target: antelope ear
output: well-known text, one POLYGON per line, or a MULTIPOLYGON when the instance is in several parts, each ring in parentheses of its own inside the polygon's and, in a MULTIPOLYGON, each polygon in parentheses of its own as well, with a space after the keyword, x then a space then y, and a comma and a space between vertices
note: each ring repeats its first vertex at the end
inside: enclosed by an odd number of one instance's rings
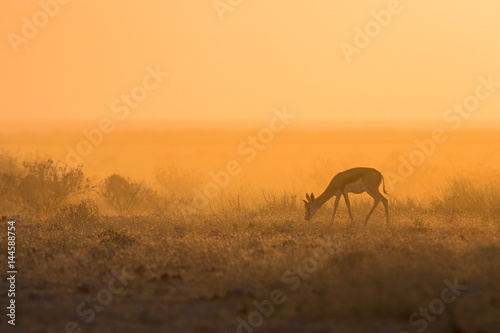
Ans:
POLYGON ((302 201, 305 202, 307 204, 309 204, 309 202, 305 200, 302 201))
POLYGON ((306 198, 310 203, 311 200, 309 194, 306 193, 306 198))
POLYGON ((315 194, 311 193, 311 201, 314 201, 315 199, 314 195, 315 194))

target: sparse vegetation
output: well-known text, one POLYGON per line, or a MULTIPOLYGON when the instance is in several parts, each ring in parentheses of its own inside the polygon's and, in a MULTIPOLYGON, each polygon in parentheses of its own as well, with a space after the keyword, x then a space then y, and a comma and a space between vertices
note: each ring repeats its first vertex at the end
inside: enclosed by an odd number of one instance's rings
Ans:
MULTIPOLYGON (((350 223, 345 205, 341 200, 335 225, 328 225, 332 212, 332 202, 323 207, 311 221, 305 222, 301 191, 288 190, 263 181, 247 184, 236 177, 230 180, 238 191, 230 192, 227 187, 207 207, 186 219, 178 208, 180 203, 192 204, 193 187, 202 188, 203 180, 190 171, 184 174, 179 168, 158 170, 148 182, 116 173, 99 182, 90 180, 82 169, 68 169, 49 159, 24 165, 12 157, 4 157, 5 168, 0 168, 6 216, 16 215, 17 257, 21 281, 16 298, 21 307, 18 330, 25 332, 63 332, 68 321, 75 321, 84 332, 108 332, 110 327, 121 332, 237 332, 238 317, 245 319, 256 309, 254 301, 263 302, 276 289, 282 290, 286 298, 255 332, 327 332, 357 329, 361 332, 394 331, 417 331, 408 322, 410 315, 441 295, 444 280, 457 278, 467 289, 455 302, 446 306, 446 311, 427 327, 426 332, 496 332, 500 315, 500 273, 495 265, 500 259, 500 215, 498 200, 500 191, 493 173, 483 182, 467 177, 450 177, 425 196, 390 194, 391 226, 386 228, 383 208, 378 207, 365 229, 361 225, 373 202, 366 196, 354 196, 351 200, 355 224, 350 223), (106 287, 112 276, 111 270, 123 270, 137 277, 125 288, 88 324, 76 312, 77 306, 106 287), (74 188, 56 204, 50 204, 55 213, 43 217, 32 209, 28 210, 21 194, 23 178, 26 188, 74 188), (296 275, 300 264, 313 255, 319 241, 329 240, 338 245, 329 257, 303 279, 296 290, 289 289, 292 283, 283 280, 283 274, 288 271, 296 275), (68 172, 81 182, 62 180, 68 172), (81 192, 96 187, 97 191, 81 192)), ((316 192, 330 181, 322 167, 318 169, 322 179, 306 187, 316 192)))
POLYGON ((455 213, 465 213, 484 216, 500 213, 500 187, 495 182, 499 179, 491 179, 486 183, 481 183, 475 182, 465 177, 457 177, 450 180, 447 185, 432 202, 433 209, 455 213))
POLYGON ((25 173, 21 173, 17 167, 9 166, 10 171, 2 173, 1 188, 7 193, 9 201, 26 211, 32 212, 41 216, 47 216, 52 213, 69 199, 90 190, 90 180, 84 176, 81 166, 74 168, 62 165, 58 162, 49 159, 45 161, 26 161, 22 163, 25 173))
MULTIPOLYGON (((388 317, 399 330, 412 330, 407 321, 410 314, 440 295, 444 279, 457 279, 470 288, 438 321, 429 326, 428 332, 442 332, 442 328, 465 327, 460 317, 472 313, 485 332, 496 322, 500 307, 490 305, 487 311, 477 308, 477 291, 481 293, 480 302, 494 305, 500 297, 499 274, 493 267, 500 258, 500 226, 497 219, 490 219, 479 225, 468 215, 458 215, 451 224, 440 214, 429 215, 424 211, 415 212, 410 218, 398 213, 391 228, 384 228, 384 213, 376 214, 366 229, 362 228, 360 218, 353 227, 345 213, 340 215, 337 223, 331 227, 327 222, 332 212, 325 210, 313 221, 305 223, 300 209, 273 211, 267 209, 262 212, 226 211, 224 215, 203 214, 191 217, 188 224, 181 216, 161 217, 102 217, 99 224, 88 224, 78 230, 54 229, 35 222, 19 222, 19 263, 25 277, 30 277, 34 290, 22 289, 17 299, 30 314, 30 322, 49 323, 43 326, 48 330, 59 331, 69 319, 77 320, 86 330, 92 328, 74 315, 76 306, 86 297, 96 293, 109 278, 111 269, 124 269, 137 277, 123 293, 115 296, 111 305, 98 315, 97 327, 111 326, 131 330, 203 331, 210 326, 221 331, 236 332, 239 317, 245 318, 255 309, 253 301, 262 302, 276 287, 285 292, 286 300, 264 324, 260 331, 273 333, 275 325, 293 332, 297 319, 316 325, 319 331, 326 331, 332 321, 347 326, 355 322, 384 322, 388 317), (283 274, 312 255, 318 240, 330 239, 340 245, 331 256, 303 280, 296 291, 290 291, 290 283, 283 282, 283 274), (44 297, 58 298, 58 303, 50 303, 50 311, 39 311, 44 297), (89 286, 88 293, 77 292, 77 287, 84 285, 89 286)), ((360 208, 369 210, 369 204, 360 208)))
POLYGON ((131 181, 128 177, 124 177, 117 174, 113 174, 105 179, 101 184, 100 189, 100 193, 104 200, 119 213, 124 214, 130 214, 138 205, 140 201, 140 197, 141 193, 144 189, 142 184, 131 181))
POLYGON ((68 224, 72 226, 77 226, 85 228, 91 228, 98 222, 100 217, 99 209, 95 201, 91 199, 85 199, 76 204, 69 204, 62 207, 57 214, 57 218, 61 220, 64 224, 68 224))

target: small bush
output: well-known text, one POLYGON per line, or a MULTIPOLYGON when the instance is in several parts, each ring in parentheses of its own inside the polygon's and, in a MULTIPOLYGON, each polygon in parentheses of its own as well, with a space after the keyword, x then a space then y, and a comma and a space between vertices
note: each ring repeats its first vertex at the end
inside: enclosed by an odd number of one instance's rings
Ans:
POLYGON ((141 205, 144 211, 151 212, 160 216, 164 216, 172 211, 173 206, 173 200, 171 196, 163 195, 158 194, 157 192, 149 188, 145 188, 140 196, 141 205))
POLYGON ((70 225, 81 225, 94 224, 98 222, 100 216, 98 207, 94 200, 88 199, 86 199, 77 204, 67 205, 61 208, 59 212, 59 218, 65 222, 70 225))
POLYGON ((14 174, 4 173, 0 173, 0 208, 5 209, 9 207, 16 206, 20 206, 21 202, 19 191, 19 186, 20 178, 14 174))
POLYGON ((133 182, 128 178, 114 173, 103 181, 100 186, 100 193, 106 202, 119 213, 125 213, 130 214, 138 205, 140 201, 140 195, 144 188, 142 184, 133 182))
POLYGON ((68 199, 84 192, 90 189, 90 180, 84 176, 81 166, 74 168, 60 165, 49 158, 47 161, 38 162, 40 161, 24 162, 23 165, 27 172, 27 175, 21 178, 18 183, 15 177, 10 180, 14 186, 18 184, 19 195, 22 201, 23 207, 40 215, 45 216, 57 209, 68 199))
POLYGON ((177 201, 185 199, 191 199, 193 195, 193 188, 199 186, 204 183, 201 176, 198 171, 180 169, 175 167, 171 167, 166 169, 155 169, 154 176, 155 183, 159 185, 171 198, 172 200, 177 201))
POLYGON ((21 163, 8 152, 2 152, 0 155, 0 209, 5 211, 20 207, 21 200, 19 193, 19 182, 23 175, 23 169, 21 163))

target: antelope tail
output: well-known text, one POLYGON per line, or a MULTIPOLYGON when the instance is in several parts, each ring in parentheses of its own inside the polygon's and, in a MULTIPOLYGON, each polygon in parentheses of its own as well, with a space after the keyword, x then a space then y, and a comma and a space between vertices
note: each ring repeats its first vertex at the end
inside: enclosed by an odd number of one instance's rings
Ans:
POLYGON ((385 180, 383 176, 384 175, 381 175, 382 179, 383 187, 383 191, 386 195, 390 195, 386 192, 385 185, 385 180))

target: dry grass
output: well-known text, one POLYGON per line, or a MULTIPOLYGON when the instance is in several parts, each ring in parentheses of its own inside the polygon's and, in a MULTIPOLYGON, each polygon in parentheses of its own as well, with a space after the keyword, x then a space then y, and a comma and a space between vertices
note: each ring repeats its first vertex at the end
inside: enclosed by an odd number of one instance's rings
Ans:
MULTIPOLYGON (((441 295, 445 280, 457 280, 468 288, 426 328, 426 332, 496 332, 500 324, 500 269, 500 178, 490 163, 481 180, 474 171, 456 178, 450 173, 438 183, 433 171, 438 162, 431 160, 409 179, 404 190, 411 193, 415 184, 435 185, 432 192, 419 187, 411 197, 395 190, 390 196, 391 226, 386 228, 382 207, 378 208, 365 229, 362 222, 372 203, 366 195, 351 199, 355 221, 352 226, 342 201, 334 226, 328 223, 332 211, 331 202, 319 211, 311 222, 303 219, 302 192, 324 189, 334 172, 344 167, 329 159, 312 161, 274 173, 261 171, 279 167, 280 154, 266 167, 275 146, 265 151, 254 164, 245 165, 244 174, 231 180, 231 185, 210 202, 209 207, 185 219, 178 206, 191 203, 193 187, 202 187, 209 180, 206 176, 210 170, 219 170, 233 155, 224 153, 238 145, 234 139, 211 163, 206 163, 203 173, 191 163, 161 167, 151 171, 152 179, 142 178, 116 170, 131 181, 142 186, 136 209, 123 215, 111 207, 98 191, 92 191, 66 202, 44 218, 24 210, 15 203, 14 192, 2 192, 0 205, 3 214, 16 219, 18 279, 18 324, 14 329, 3 320, 0 324, 0 332, 64 332, 66 323, 73 321, 85 332, 237 332, 239 317, 246 319, 256 310, 254 303, 269 299, 273 289, 282 290, 286 298, 255 332, 416 332, 417 327, 408 324, 409 316, 441 295), (77 312, 77 307, 107 287, 113 271, 124 269, 136 277, 88 323, 77 312), (296 277, 298 268, 313 256, 321 241, 331 243, 332 253, 292 291, 293 281, 283 279, 283 273, 296 277), (285 177, 296 186, 286 186, 285 177)), ((27 174, 12 155, 0 154, 0 173, 23 177, 27 174)), ((115 171, 93 174, 85 168, 95 187, 115 171)), ((204 152, 195 141, 193 150, 203 158, 204 152)), ((3 273, 0 288, 6 290, 6 280, 3 273)), ((298 152, 287 150, 286 161, 298 152)), ((353 156, 349 164, 360 164, 353 156)), ((96 300, 89 305, 99 307, 96 300)))
MULTIPOLYGON (((74 320, 87 332, 127 331, 132 332, 225 332, 236 331, 238 317, 246 318, 254 309, 253 302, 268 299, 272 289, 282 289, 287 299, 264 323, 258 332, 298 331, 330 332, 333 327, 353 327, 355 321, 365 331, 416 330, 407 323, 411 314, 440 296, 444 278, 452 281, 455 277, 469 289, 433 323, 429 324, 428 332, 465 331, 470 322, 463 322, 463 316, 474 314, 474 325, 488 333, 497 324, 500 312, 500 296, 498 263, 500 259, 500 221, 498 215, 489 216, 455 212, 452 221, 448 210, 437 211, 395 203, 392 210, 392 226, 386 229, 382 210, 377 212, 366 228, 361 227, 361 215, 353 226, 343 211, 333 227, 327 223, 330 211, 322 211, 311 223, 303 221, 300 208, 253 211, 228 211, 224 213, 193 216, 188 223, 179 215, 118 217, 105 216, 91 224, 54 218, 43 221, 19 218, 18 222, 18 264, 21 278, 17 298, 21 308, 18 328, 26 332, 61 332, 67 321, 74 320), (76 307, 87 297, 93 297, 109 282, 111 269, 119 270, 123 268, 137 277, 89 324, 84 323, 82 317, 75 314, 76 307), (331 256, 306 278, 294 292, 289 289, 294 283, 285 283, 281 275, 314 254, 320 239, 338 244, 331 256)), ((356 215, 366 212, 370 207, 360 201, 355 209, 356 215)))

